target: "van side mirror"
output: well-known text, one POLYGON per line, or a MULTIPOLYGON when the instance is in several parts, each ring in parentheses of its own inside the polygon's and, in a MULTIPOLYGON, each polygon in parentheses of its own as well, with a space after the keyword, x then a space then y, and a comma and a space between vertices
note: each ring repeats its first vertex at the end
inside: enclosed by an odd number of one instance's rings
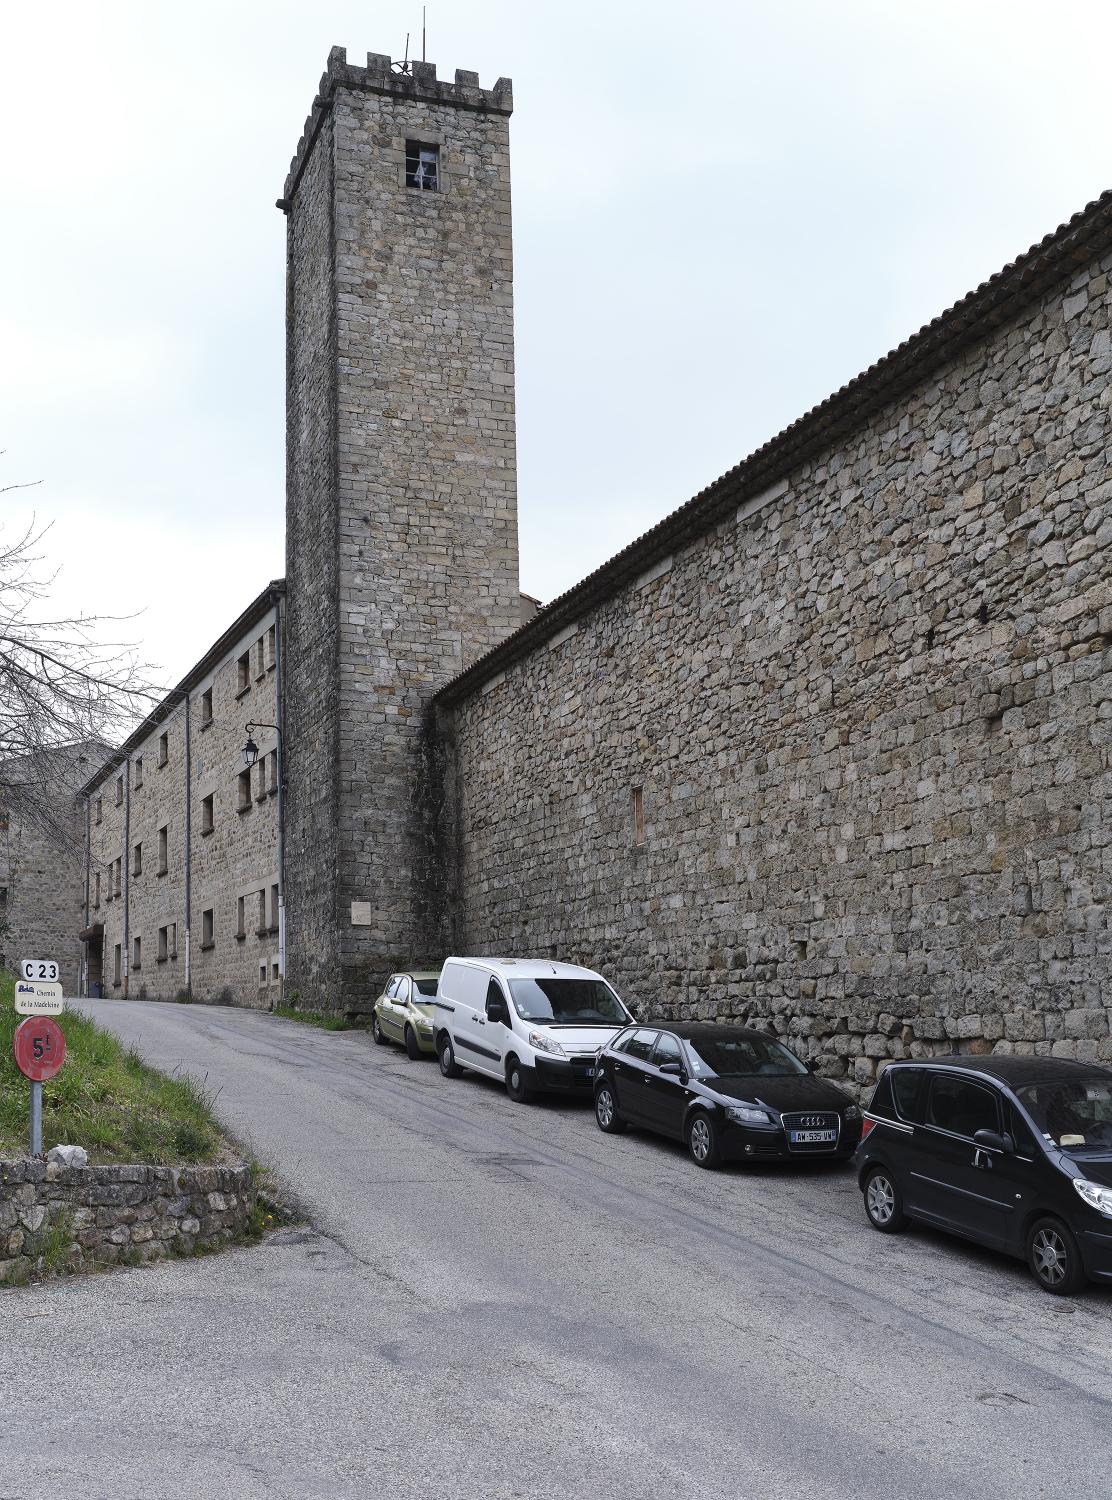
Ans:
POLYGON ((485 1008, 487 1019, 493 1022, 499 1022, 507 1026, 510 1024, 505 1000, 500 997, 496 998, 492 997, 487 1000, 485 1008))
POLYGON ((1015 1147, 1014 1142, 1011 1136, 986 1129, 982 1129, 975 1132, 973 1139, 975 1145, 981 1148, 1010 1154, 1014 1153, 1015 1147))

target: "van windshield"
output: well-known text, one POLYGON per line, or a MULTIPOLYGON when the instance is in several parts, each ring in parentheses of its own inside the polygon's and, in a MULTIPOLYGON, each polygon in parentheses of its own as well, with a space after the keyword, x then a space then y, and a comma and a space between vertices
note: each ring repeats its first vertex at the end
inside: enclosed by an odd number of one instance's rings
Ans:
POLYGON ((1096 1074, 1068 1080, 1027 1085, 1017 1089, 1017 1095, 1044 1136, 1063 1151, 1105 1154, 1112 1152, 1112 1079, 1096 1074))
POLYGON ((534 979, 510 979, 510 991, 519 1017, 524 1020, 589 1025, 625 1025, 631 1018, 612 990, 602 980, 555 977, 543 977, 534 979))

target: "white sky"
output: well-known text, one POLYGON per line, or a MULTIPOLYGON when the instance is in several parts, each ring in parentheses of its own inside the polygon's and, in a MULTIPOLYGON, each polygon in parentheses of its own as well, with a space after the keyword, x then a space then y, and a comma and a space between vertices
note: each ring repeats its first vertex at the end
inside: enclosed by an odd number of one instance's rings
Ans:
MULTIPOLYGON (((548 601, 1112 183, 1112 118, 1107 80, 1112 11, 1097 2, 796 0, 779 4, 585 0, 432 0, 428 54, 447 78, 457 66, 514 78, 513 161, 522 587, 548 601)), ((0 0, 3 231, 0 242, 0 482, 42 481, 1 501, 9 534, 31 514, 56 522, 49 543, 62 608, 139 614, 126 630, 168 682, 176 681, 269 578, 283 574, 284 217, 273 207, 331 44, 401 55, 407 28, 420 33, 420 3, 265 0, 26 5, 0 0)))

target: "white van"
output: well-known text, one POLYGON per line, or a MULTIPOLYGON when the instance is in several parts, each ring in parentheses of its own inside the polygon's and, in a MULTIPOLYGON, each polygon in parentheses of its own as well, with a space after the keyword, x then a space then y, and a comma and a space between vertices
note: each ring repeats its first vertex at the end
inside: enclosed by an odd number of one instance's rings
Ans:
POLYGON ((456 1077, 464 1067, 503 1081, 514 1100, 526 1101, 537 1091, 591 1092, 592 1088, 597 1051, 633 1019, 612 987, 598 974, 586 968, 554 961, 451 957, 443 963, 434 1004, 436 1048, 443 1076, 456 1077))

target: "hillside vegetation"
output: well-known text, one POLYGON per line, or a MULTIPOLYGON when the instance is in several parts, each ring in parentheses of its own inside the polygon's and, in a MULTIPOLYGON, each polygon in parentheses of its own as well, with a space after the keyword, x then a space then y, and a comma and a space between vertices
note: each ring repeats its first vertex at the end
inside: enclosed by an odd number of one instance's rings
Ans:
MULTIPOLYGON (((66 1039, 67 1057, 60 1074, 43 1084, 43 1150, 60 1143, 83 1145, 92 1161, 175 1165, 211 1161, 225 1145, 205 1089, 186 1076, 166 1076, 149 1067, 115 1037, 81 1015, 68 1012, 57 1018, 66 1039)), ((12 1050, 12 1035, 21 1018, 14 1010, 14 976, 0 970, 0 1158, 25 1157, 28 1152, 29 1083, 17 1069, 12 1050)))

